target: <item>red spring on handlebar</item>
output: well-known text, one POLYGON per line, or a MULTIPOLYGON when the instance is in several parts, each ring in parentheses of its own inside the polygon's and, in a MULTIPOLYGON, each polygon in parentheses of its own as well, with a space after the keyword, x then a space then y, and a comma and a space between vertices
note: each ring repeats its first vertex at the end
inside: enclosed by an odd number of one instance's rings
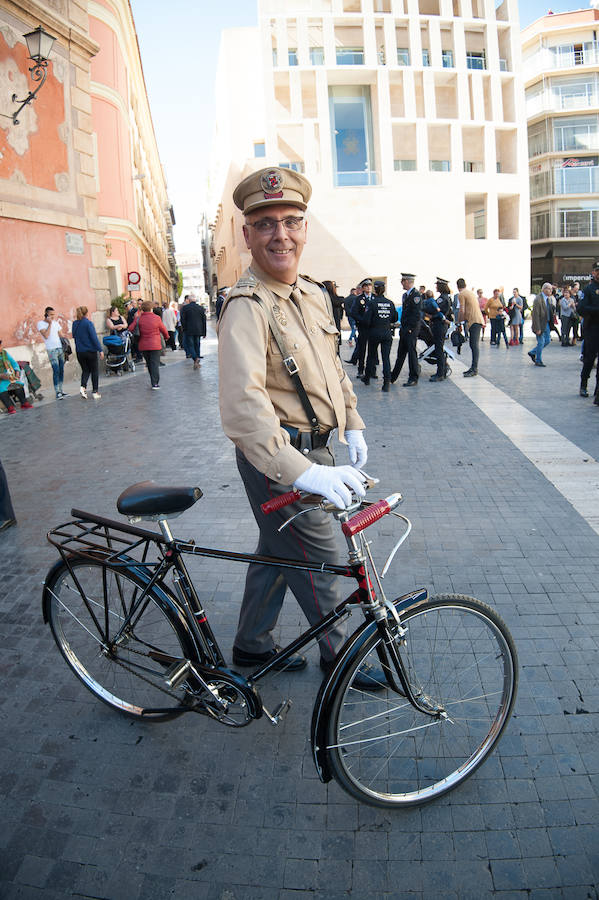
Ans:
POLYGON ((261 509, 264 514, 267 515, 295 502, 300 499, 300 491, 294 490, 273 498, 260 505, 261 509))
POLYGON ((360 532, 391 511, 388 501, 384 499, 359 512, 342 525, 342 531, 347 536, 352 536, 360 532))

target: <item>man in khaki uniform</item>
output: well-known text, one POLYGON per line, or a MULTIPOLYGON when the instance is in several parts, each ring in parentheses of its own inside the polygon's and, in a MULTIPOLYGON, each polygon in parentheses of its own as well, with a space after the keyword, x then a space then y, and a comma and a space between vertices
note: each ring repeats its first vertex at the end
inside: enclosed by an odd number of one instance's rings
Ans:
MULTIPOLYGON (((299 261, 307 235, 306 210, 312 187, 304 176, 291 170, 274 167, 251 174, 238 185, 232 198, 245 215, 244 236, 253 261, 228 294, 218 321, 220 406, 223 429, 236 446, 237 463, 260 533, 257 554, 329 562, 338 557, 330 516, 319 510, 306 513, 280 535, 277 530, 284 520, 304 507, 294 505, 264 517, 259 504, 294 487, 322 495, 342 509, 351 502, 351 492, 364 497, 363 477, 357 469, 366 463, 367 449, 351 383, 337 356, 337 334, 330 301, 319 285, 298 274, 299 261), (295 365, 318 422, 311 423, 284 361, 281 342, 291 370, 295 365), (336 427, 340 441, 347 443, 352 466, 336 466, 328 444, 336 427)), ((277 652, 272 636, 288 585, 312 625, 340 602, 334 576, 250 564, 232 656, 235 665, 257 666, 277 652)), ((321 667, 328 671, 345 638, 344 626, 337 626, 320 640, 321 667)), ((298 653, 281 666, 296 669, 305 667, 306 659, 298 653)))
POLYGON ((459 302, 458 322, 467 324, 470 348, 472 353, 471 367, 462 374, 466 377, 472 377, 478 375, 479 345, 484 323, 483 317, 478 300, 474 292, 466 288, 466 281, 462 278, 458 278, 457 282, 459 302))

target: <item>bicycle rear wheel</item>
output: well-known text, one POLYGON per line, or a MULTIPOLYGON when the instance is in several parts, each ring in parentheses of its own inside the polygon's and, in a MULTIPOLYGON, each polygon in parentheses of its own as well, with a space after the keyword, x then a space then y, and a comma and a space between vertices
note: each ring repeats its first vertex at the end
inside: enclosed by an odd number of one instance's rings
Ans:
POLYGON ((469 777, 491 752, 511 716, 517 688, 517 657, 512 638, 500 617, 487 605, 462 595, 439 595, 403 612, 400 618, 407 632, 399 651, 414 695, 445 709, 448 718, 436 718, 418 711, 407 699, 389 688, 371 694, 352 685, 358 670, 366 661, 379 668, 386 652, 378 633, 372 636, 346 670, 334 700, 328 731, 328 752, 333 774, 342 787, 359 800, 381 807, 419 806, 448 792, 469 777))
POLYGON ((70 563, 76 578, 65 564, 57 568, 47 586, 49 594, 48 620, 55 640, 65 660, 74 673, 93 694, 111 707, 132 716, 156 721, 168 719, 185 711, 186 688, 184 684, 172 689, 167 688, 165 674, 171 665, 194 654, 185 633, 152 592, 145 597, 138 613, 124 626, 129 612, 142 595, 144 583, 135 572, 123 573, 123 569, 106 563, 74 559, 70 563))

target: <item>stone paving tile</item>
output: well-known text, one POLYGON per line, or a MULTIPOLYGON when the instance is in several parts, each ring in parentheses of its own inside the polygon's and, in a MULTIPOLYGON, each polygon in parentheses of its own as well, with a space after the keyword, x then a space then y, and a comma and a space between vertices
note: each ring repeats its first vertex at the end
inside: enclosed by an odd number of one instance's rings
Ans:
MULTIPOLYGON (((100 704, 68 671, 40 617, 41 580, 56 554, 44 538, 49 527, 68 520, 73 505, 115 518, 115 498, 127 485, 150 478, 163 483, 198 483, 205 497, 172 526, 175 533, 203 544, 252 551, 257 535, 235 467, 232 446, 221 433, 218 417, 215 340, 206 340, 203 368, 197 373, 175 355, 161 371, 162 391, 151 393, 145 371, 104 384, 100 404, 85 403, 73 394, 61 403, 43 402, 26 416, 0 417, 0 447, 20 525, 0 535, 0 635, 3 639, 0 756, 0 898, 62 900, 82 895, 124 900, 172 897, 202 900, 381 898, 583 898, 595 896, 599 875, 598 627, 599 536, 452 382, 383 394, 374 386, 356 385, 370 449, 368 469, 380 478, 380 496, 399 488, 414 529, 388 578, 396 595, 423 585, 435 592, 471 593, 495 606, 513 631, 522 665, 520 694, 512 720, 496 753, 458 790, 427 807, 396 812, 359 805, 336 785, 318 781, 308 746, 311 708, 320 681, 315 647, 309 651, 310 666, 301 674, 270 679, 263 692, 270 708, 290 691, 296 703, 278 730, 263 720, 237 732, 187 716, 163 725, 127 720, 100 704), (23 475, 23 448, 43 446, 43 465, 29 465, 23 475), (426 461, 432 451, 443 462, 441 474, 429 472, 426 461)), ((492 382, 598 460, 597 410, 576 397, 579 373, 576 351, 549 346, 544 390, 538 390, 539 373, 520 360, 518 348, 497 351, 484 342, 480 369, 492 382)), ((244 577, 243 565, 194 559, 190 562, 225 654, 230 652, 244 577)), ((290 597, 281 616, 280 639, 289 640, 303 627, 301 611, 290 597)), ((383 522, 380 529, 381 550, 391 549, 395 533, 383 522)))

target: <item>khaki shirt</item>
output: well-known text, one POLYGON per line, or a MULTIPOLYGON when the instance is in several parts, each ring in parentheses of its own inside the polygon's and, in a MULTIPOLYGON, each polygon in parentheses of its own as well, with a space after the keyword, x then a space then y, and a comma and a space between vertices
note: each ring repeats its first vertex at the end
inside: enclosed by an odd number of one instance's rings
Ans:
POLYGON ((219 341, 219 394, 221 418, 224 431, 252 464, 270 479, 286 485, 294 482, 312 464, 298 450, 291 446, 289 434, 281 426, 281 422, 303 431, 310 431, 309 422, 271 331, 265 311, 255 294, 265 303, 270 303, 280 331, 298 366, 300 377, 323 432, 338 427, 340 440, 345 442, 344 431, 365 428, 356 408, 357 402, 350 380, 343 369, 337 354, 337 330, 321 288, 299 276, 296 285, 301 291, 299 308, 291 297, 292 286, 275 281, 253 264, 243 274, 225 300, 217 326, 219 341))
POLYGON ((484 320, 477 297, 474 293, 466 288, 459 291, 460 308, 459 313, 459 322, 465 321, 469 326, 476 323, 484 325, 484 320))

